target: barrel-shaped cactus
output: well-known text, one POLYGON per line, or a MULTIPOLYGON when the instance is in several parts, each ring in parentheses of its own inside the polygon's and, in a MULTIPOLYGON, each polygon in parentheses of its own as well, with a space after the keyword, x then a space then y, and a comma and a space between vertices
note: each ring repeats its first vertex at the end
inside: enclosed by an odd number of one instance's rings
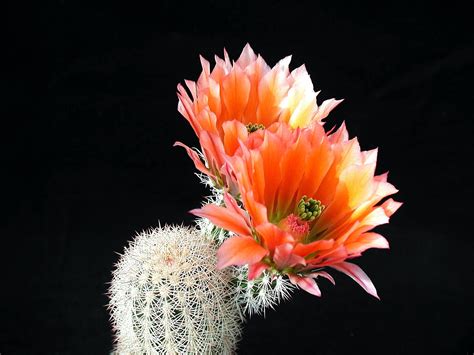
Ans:
POLYGON ((231 270, 216 270, 216 244, 194 228, 165 226, 140 233, 130 244, 120 259, 113 273, 113 278, 110 289, 110 301, 109 306, 116 339, 116 354, 229 354, 234 352, 240 335, 240 324, 239 311, 235 302, 236 292, 231 270))

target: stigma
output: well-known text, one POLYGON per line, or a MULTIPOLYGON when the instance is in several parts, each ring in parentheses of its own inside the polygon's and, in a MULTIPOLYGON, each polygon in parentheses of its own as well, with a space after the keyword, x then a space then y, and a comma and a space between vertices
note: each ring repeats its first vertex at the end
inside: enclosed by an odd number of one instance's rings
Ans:
POLYGON ((260 129, 265 129, 265 126, 263 124, 255 123, 247 123, 246 126, 248 133, 251 133, 256 131, 260 129))
POLYGON ((305 194, 300 200, 298 204, 297 203, 296 213, 301 220, 311 222, 321 215, 325 207, 320 201, 312 198, 308 198, 305 194))
POLYGON ((300 240, 305 238, 308 234, 310 230, 309 222, 303 220, 298 216, 292 213, 279 222, 279 227, 293 235, 296 239, 300 240))

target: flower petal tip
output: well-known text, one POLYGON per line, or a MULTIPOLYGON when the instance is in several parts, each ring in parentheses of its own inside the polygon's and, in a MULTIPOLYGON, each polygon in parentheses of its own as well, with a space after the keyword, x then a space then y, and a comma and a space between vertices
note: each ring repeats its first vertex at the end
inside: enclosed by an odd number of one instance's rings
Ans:
POLYGON ((199 217, 205 217, 201 215, 201 209, 191 209, 193 210, 189 210, 188 213, 192 214, 199 217))

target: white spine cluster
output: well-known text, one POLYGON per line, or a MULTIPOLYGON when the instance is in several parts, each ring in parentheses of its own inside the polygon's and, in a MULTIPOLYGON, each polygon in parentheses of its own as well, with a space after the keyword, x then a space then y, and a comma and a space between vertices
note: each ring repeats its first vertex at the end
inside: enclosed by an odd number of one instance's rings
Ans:
MULTIPOLYGON (((252 280, 248 280, 248 266, 242 266, 233 268, 233 281, 236 289, 235 300, 242 318, 246 315, 251 316, 254 314, 261 314, 265 315, 265 311, 269 307, 273 309, 277 305, 282 301, 287 300, 291 297, 291 293, 295 287, 288 279, 287 277, 267 271, 263 272, 259 278, 252 280)), ((203 218, 197 218, 196 223, 202 235, 214 241, 219 245, 226 239, 234 234, 217 227, 207 219, 203 218)), ((218 199, 218 196, 215 192, 214 195, 207 199, 218 199)))
POLYGON ((114 270, 110 291, 110 301, 109 306, 116 337, 116 353, 122 354, 233 354, 240 335, 240 325, 239 312, 235 302, 235 288, 232 284, 232 270, 216 270, 216 246, 194 228, 165 226, 140 233, 130 244, 114 270))
POLYGON ((254 314, 261 314, 265 315, 266 309, 270 307, 272 309, 282 301, 288 300, 291 296, 291 293, 295 287, 286 277, 278 274, 273 274, 268 271, 264 271, 260 277, 253 280, 248 280, 248 266, 243 266, 234 268, 234 278, 236 285, 236 301, 241 315, 246 314, 250 316, 254 314))

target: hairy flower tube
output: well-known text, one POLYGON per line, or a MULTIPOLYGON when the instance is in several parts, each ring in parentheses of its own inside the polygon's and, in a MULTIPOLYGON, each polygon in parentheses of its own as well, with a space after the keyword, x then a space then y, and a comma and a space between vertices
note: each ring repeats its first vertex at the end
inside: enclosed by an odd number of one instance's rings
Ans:
POLYGON ((388 248, 388 242, 384 237, 372 231, 374 227, 388 222, 391 215, 400 207, 401 203, 385 198, 399 191, 387 181, 387 174, 375 175, 377 150, 361 151, 357 139, 350 139, 344 124, 333 134, 327 134, 321 125, 314 125, 308 128, 294 129, 286 122, 274 123, 269 129, 254 131, 245 141, 241 141, 233 156, 226 159, 235 178, 239 193, 237 199, 227 192, 224 196, 224 205, 209 204, 192 212, 196 215, 207 218, 216 225, 236 234, 223 242, 218 252, 218 268, 224 268, 230 265, 249 265, 249 280, 258 277, 265 270, 288 276, 292 282, 308 292, 320 296, 320 291, 314 279, 320 276, 333 281, 332 277, 322 268, 329 267, 345 273, 356 281, 370 294, 378 298, 377 292, 373 284, 361 268, 346 261, 359 256, 368 248, 388 248))
POLYGON ((232 156, 239 145, 239 141, 247 139, 248 134, 265 128, 276 122, 286 122, 292 128, 305 127, 313 123, 320 123, 341 100, 330 99, 317 106, 316 98, 319 92, 314 92, 313 85, 304 65, 289 72, 290 55, 279 61, 273 68, 269 67, 261 56, 255 54, 248 43, 244 48, 238 60, 232 63, 224 50, 224 59, 215 56, 216 63, 211 72, 210 63, 201 56, 202 72, 197 82, 185 81, 191 97, 182 84, 178 84, 179 111, 189 122, 199 139, 205 163, 202 162, 198 153, 180 142, 175 143, 184 147, 199 171, 211 177, 217 186, 229 187, 229 172, 226 163, 226 156, 232 156), (234 120, 243 125, 236 125, 234 120))

